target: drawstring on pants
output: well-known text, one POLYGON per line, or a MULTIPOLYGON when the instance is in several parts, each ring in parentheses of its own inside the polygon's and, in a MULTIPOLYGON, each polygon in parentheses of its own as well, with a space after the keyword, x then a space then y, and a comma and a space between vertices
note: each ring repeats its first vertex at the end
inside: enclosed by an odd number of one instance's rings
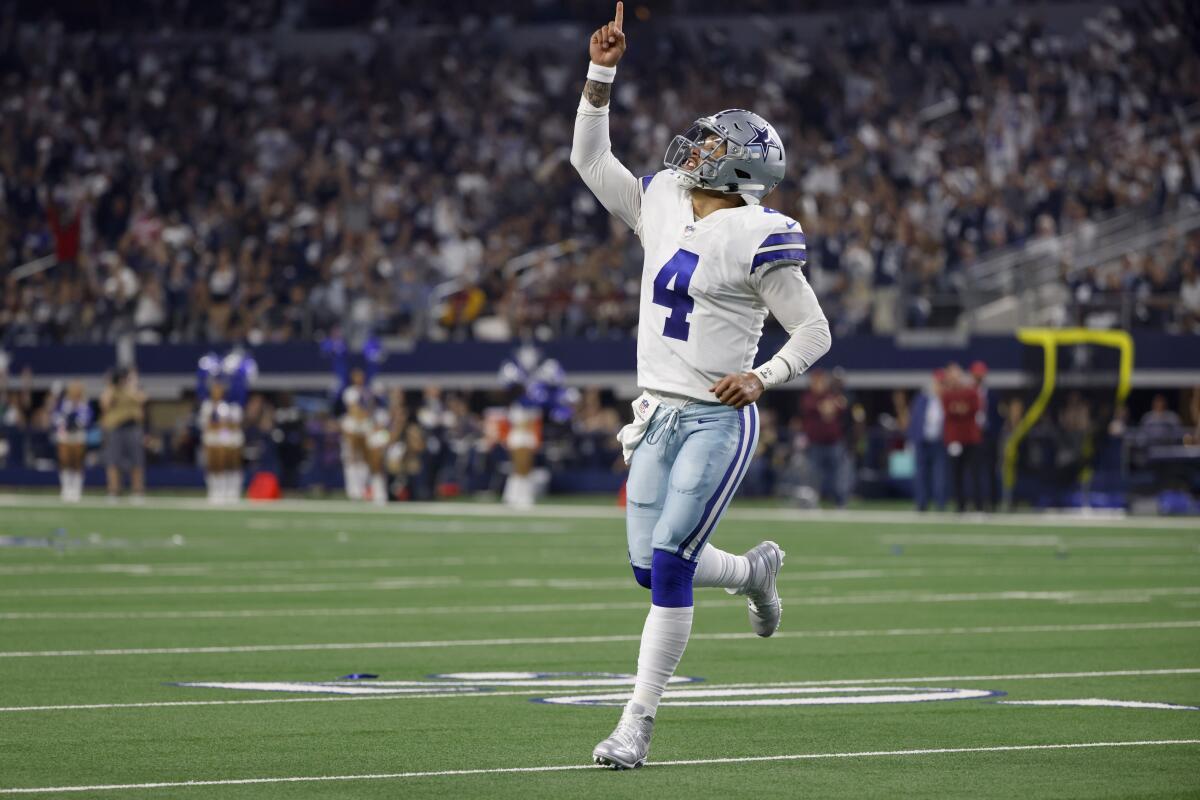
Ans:
POLYGON ((649 445, 657 445, 666 436, 665 443, 670 444, 676 436, 681 409, 673 406, 665 406, 669 410, 659 421, 655 423, 648 433, 645 440, 649 445))

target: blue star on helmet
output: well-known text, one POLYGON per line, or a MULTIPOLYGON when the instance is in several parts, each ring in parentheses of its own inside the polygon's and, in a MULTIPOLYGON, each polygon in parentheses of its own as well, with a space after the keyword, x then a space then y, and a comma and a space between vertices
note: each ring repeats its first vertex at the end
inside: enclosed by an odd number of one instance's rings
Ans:
POLYGON ((750 126, 755 134, 745 145, 747 148, 754 147, 760 148, 763 160, 767 159, 770 149, 774 148, 779 150, 782 157, 782 150, 781 146, 772 140, 769 131, 766 127, 759 128, 751 124, 750 126))

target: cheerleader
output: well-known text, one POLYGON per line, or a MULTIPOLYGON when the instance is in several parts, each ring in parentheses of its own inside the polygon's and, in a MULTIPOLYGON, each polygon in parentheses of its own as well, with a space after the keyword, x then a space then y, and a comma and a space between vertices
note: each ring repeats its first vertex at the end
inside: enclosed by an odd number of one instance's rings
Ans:
POLYGON ((90 405, 85 397, 82 382, 72 381, 57 401, 53 414, 54 436, 57 448, 62 501, 72 503, 81 500, 84 477, 83 470, 87 431, 92 421, 92 413, 90 405))
POLYGON ((213 381, 208 388, 208 395, 200 405, 199 422, 205 454, 206 478, 209 503, 224 504, 237 502, 241 493, 241 460, 244 435, 242 428, 243 411, 241 405, 227 398, 225 384, 220 381, 213 381))
POLYGON ((511 470, 503 490, 502 499, 510 507, 519 509, 533 507, 538 494, 549 482, 545 469, 537 469, 537 461, 547 424, 563 424, 570 419, 579 392, 565 386, 565 373, 555 359, 542 360, 536 348, 524 345, 516 352, 515 357, 501 365, 500 378, 508 390, 511 402, 507 415, 509 427, 506 443, 510 458, 511 470))
POLYGON ((371 500, 378 505, 385 505, 388 501, 388 486, 386 462, 387 451, 392 441, 392 427, 391 412, 380 403, 371 413, 370 428, 366 441, 366 461, 370 475, 371 500))
POLYGON ((374 396, 366 380, 366 374, 360 367, 350 371, 350 383, 341 391, 341 400, 344 411, 340 424, 342 433, 342 458, 347 498, 358 500, 365 498, 369 471, 367 460, 368 440, 373 428, 374 396))

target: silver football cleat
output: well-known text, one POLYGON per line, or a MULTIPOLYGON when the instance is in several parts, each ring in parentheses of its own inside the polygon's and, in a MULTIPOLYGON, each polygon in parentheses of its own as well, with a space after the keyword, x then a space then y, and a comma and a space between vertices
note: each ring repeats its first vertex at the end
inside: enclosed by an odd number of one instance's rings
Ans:
POLYGON ((640 767, 645 763, 649 751, 650 741, 654 725, 654 718, 643 705, 630 703, 626 708, 616 728, 611 735, 596 746, 593 751, 593 762, 614 769, 632 769, 640 767))
POLYGON ((750 578, 742 589, 726 589, 731 594, 738 594, 747 596, 748 613, 752 629, 759 637, 770 637, 779 627, 782 607, 776 585, 776 579, 786 553, 773 541, 765 541, 743 554, 750 562, 751 571, 750 578))

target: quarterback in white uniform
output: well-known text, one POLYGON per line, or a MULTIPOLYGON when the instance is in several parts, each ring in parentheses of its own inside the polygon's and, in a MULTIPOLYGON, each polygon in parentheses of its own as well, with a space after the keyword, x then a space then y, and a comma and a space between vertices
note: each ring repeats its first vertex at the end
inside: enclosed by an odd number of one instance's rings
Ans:
POLYGON ((630 471, 627 483, 627 549, 637 583, 651 590, 651 606, 643 631, 634 692, 615 731, 592 751, 595 762, 616 768, 635 768, 646 761, 658 703, 685 650, 693 621, 693 586, 718 587, 747 597, 751 626, 760 637, 772 635, 782 612, 775 581, 785 554, 774 542, 763 542, 742 556, 721 551, 707 541, 749 467, 759 433, 755 402, 766 389, 789 380, 811 367, 830 347, 829 326, 802 272, 807 244, 798 222, 760 204, 783 178, 785 165, 784 145, 771 125, 755 113, 734 108, 699 119, 667 148, 663 171, 638 179, 612 155, 608 132, 609 100, 617 64, 625 50, 622 3, 618 2, 614 20, 594 32, 589 45, 591 64, 576 120, 571 163, 607 210, 635 230, 644 247, 638 344, 638 383, 643 393, 634 403, 634 421, 619 434, 630 471), (763 324, 770 312, 790 335, 782 349, 753 370, 763 324))

